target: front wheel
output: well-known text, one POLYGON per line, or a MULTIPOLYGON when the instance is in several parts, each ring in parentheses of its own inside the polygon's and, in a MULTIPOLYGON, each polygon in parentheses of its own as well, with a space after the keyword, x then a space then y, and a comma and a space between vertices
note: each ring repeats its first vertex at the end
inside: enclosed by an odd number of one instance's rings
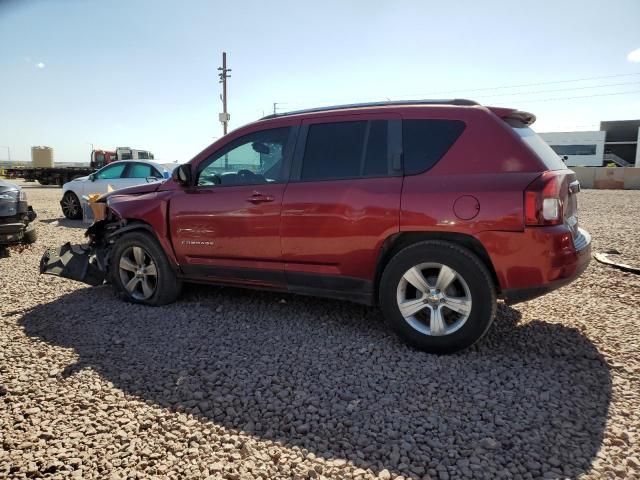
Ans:
POLYGON ((151 234, 139 230, 123 235, 114 246, 110 260, 110 270, 111 282, 118 294, 127 301, 154 306, 159 306, 174 302, 180 294, 181 288, 181 283, 177 278, 162 248, 151 234))
POLYGON ((402 339, 414 347, 432 353, 451 353, 470 347, 485 334, 492 322, 496 308, 496 295, 492 279, 486 267, 479 258, 467 249, 452 243, 443 241, 425 241, 410 246, 397 253, 386 266, 380 282, 379 299, 386 320, 402 339))
POLYGON ((73 220, 82 219, 82 210, 80 202, 77 196, 71 191, 67 191, 63 196, 61 203, 61 207, 64 214, 66 218, 73 220))

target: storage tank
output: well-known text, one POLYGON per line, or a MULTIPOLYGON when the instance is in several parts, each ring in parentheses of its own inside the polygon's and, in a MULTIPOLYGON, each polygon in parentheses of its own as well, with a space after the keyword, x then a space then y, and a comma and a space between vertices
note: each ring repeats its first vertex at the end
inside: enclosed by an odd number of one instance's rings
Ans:
POLYGON ((53 150, 51 147, 43 146, 33 146, 31 149, 32 162, 32 166, 38 168, 45 168, 54 166, 53 154, 53 150))

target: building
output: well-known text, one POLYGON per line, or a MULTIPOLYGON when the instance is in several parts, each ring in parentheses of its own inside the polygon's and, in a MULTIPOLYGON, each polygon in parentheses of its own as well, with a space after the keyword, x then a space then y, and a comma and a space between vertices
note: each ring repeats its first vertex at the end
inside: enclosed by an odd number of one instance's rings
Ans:
POLYGON ((596 131, 561 132, 552 132, 540 133, 541 136, 559 156, 566 157, 565 162, 568 166, 602 166, 611 162, 619 166, 633 166, 640 167, 640 150, 638 146, 640 139, 640 120, 625 120, 621 121, 604 121, 600 123, 600 130, 596 131))

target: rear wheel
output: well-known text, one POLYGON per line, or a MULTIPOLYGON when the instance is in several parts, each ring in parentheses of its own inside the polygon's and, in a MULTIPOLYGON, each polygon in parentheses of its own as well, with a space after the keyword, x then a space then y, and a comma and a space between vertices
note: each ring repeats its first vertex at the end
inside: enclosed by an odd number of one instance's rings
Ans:
POLYGON ((452 243, 441 241, 425 241, 410 246, 397 253, 386 266, 380 282, 380 302, 386 321, 406 342, 422 350, 432 353, 451 353, 469 347, 486 333, 495 315, 496 297, 492 279, 485 265, 471 251, 452 243))
POLYGON ((64 194, 62 200, 61 205, 64 216, 69 219, 76 220, 82 218, 82 210, 80 202, 77 196, 73 192, 69 191, 64 194))
POLYGON ((176 300, 181 290, 181 283, 177 278, 161 247, 152 235, 145 232, 135 231, 124 235, 117 241, 113 249, 110 261, 110 269, 111 281, 117 293, 124 299, 132 302, 155 306, 167 304, 176 300))

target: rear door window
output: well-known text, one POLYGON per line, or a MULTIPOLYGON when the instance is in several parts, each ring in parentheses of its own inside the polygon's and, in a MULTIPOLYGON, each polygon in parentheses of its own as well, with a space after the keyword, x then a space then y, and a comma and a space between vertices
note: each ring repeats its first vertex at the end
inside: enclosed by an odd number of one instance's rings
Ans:
POLYGON ((446 153, 461 135, 465 127, 465 123, 457 120, 439 120, 427 119, 425 120, 403 120, 402 134, 403 146, 403 158, 405 175, 412 175, 424 172, 434 166, 446 153))
POLYGON ((313 124, 309 126, 302 164, 301 181, 313 181, 360 178, 365 177, 385 176, 389 174, 387 139, 388 122, 384 120, 364 121, 356 121, 313 124))
POLYGON ((130 166, 127 176, 129 178, 142 178, 153 177, 162 178, 158 171, 150 165, 146 164, 139 163, 135 163, 130 166))

